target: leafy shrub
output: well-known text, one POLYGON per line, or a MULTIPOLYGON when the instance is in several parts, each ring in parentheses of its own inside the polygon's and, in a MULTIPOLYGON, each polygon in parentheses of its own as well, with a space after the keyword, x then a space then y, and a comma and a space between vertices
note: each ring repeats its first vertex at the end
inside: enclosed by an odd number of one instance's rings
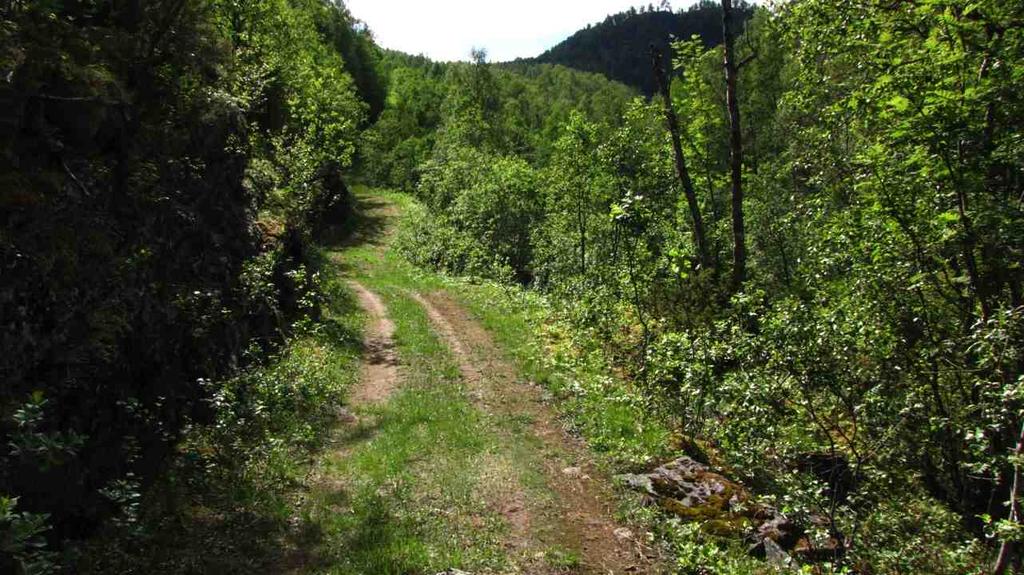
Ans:
MULTIPOLYGON (((487 269, 496 259, 552 298, 553 306, 571 325, 565 338, 582 354, 596 353, 632 384, 621 388, 597 378, 552 378, 551 386, 579 408, 580 428, 600 442, 627 435, 616 422, 637 405, 783 509, 815 526, 815 537, 849 544, 844 560, 821 570, 979 570, 986 536, 1010 544, 1020 539, 1020 518, 1008 517, 1022 416, 1022 214, 1020 202, 1021 128, 1019 2, 865 4, 802 0, 755 11, 736 47, 742 65, 737 91, 744 162, 734 180, 722 52, 697 40, 677 42, 669 102, 636 100, 615 110, 621 118, 602 124, 583 103, 552 100, 542 147, 520 84, 502 73, 532 74, 530 66, 489 67, 480 59, 433 76, 447 97, 419 136, 433 140, 430 158, 418 166, 416 192, 428 208, 401 245, 413 260, 450 271, 499 278, 507 268, 487 269), (702 214, 707 258, 698 255, 694 212, 702 214), (667 110, 679 117, 678 151, 664 124, 667 110), (742 246, 750 253, 742 282, 731 282, 742 246), (915 516, 933 523, 913 534, 903 520, 915 516), (880 534, 888 528, 907 536, 906 546, 880 534), (733 204, 733 186, 741 184, 745 200, 733 204), (695 205, 682 193, 688 179, 695 205)), ((695 557, 684 566, 695 571, 709 545, 680 548, 695 557)), ((722 571, 742 570, 744 561, 723 560, 722 571)))
MULTIPOLYGON (((0 146, 0 265, 5 270, 0 285, 0 373, 6 381, 0 395, 0 491, 17 499, 20 517, 48 516, 51 548, 94 532, 108 517, 127 528, 143 513, 141 496, 175 457, 174 447, 185 431, 221 417, 210 405, 211 381, 223 383, 279 346, 297 319, 320 314, 318 260, 310 248, 312 237, 347 215, 352 202, 341 176, 354 157, 357 131, 367 115, 339 49, 351 50, 352 20, 340 7, 320 0, 210 3, 187 1, 174 3, 60 2, 10 3, 0 9, 0 62, 4 77, 0 146)), ((361 84, 369 87, 373 64, 368 61, 361 84)))
POLYGON ((531 232, 538 216, 536 179, 532 170, 524 161, 513 158, 493 158, 460 146, 426 164, 418 193, 439 215, 420 213, 411 216, 413 223, 399 239, 398 246, 417 262, 455 273, 505 279, 509 277, 503 270, 510 270, 516 280, 527 283, 531 278, 531 232))
POLYGON ((42 575, 56 572, 57 567, 52 553, 45 550, 47 544, 43 535, 49 528, 47 515, 17 511, 17 499, 0 495, 0 550, 3 554, 0 559, 0 566, 5 572, 29 575, 42 575))

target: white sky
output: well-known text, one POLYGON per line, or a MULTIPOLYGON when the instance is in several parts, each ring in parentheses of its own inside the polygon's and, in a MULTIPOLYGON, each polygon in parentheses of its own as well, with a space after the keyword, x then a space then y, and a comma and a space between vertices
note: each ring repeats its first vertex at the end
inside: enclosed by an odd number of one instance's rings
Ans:
MULTIPOLYGON (((413 54, 424 54, 437 61, 468 60, 471 48, 480 47, 487 49, 489 61, 497 62, 536 56, 588 24, 602 21, 607 15, 621 12, 632 6, 659 5, 660 0, 364 0, 343 0, 354 17, 367 23, 380 46, 413 54)), ((677 0, 672 3, 675 9, 690 5, 694 0, 677 0)))

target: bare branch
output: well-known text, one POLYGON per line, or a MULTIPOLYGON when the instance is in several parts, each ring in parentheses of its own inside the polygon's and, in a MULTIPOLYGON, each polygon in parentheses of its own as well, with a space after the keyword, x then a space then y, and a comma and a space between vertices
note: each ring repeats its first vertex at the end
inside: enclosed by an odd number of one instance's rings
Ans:
POLYGON ((756 51, 755 51, 749 55, 737 64, 736 69, 740 70, 752 61, 757 58, 758 55, 756 51))

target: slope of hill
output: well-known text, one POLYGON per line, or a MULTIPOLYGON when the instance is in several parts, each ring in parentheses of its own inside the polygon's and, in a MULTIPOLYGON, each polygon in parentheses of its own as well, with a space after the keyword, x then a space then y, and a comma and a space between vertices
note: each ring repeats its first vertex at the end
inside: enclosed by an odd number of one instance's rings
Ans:
POLYGON ((434 154, 439 135, 451 136, 459 132, 468 137, 487 139, 489 148, 508 154, 515 154, 531 162, 542 163, 554 153, 554 145, 572 115, 577 112, 590 121, 609 126, 620 126, 628 103, 639 94, 630 87, 597 74, 584 72, 559 65, 541 64, 525 60, 499 65, 486 64, 482 59, 474 63, 444 63, 395 51, 385 51, 381 65, 388 78, 389 94, 386 106, 378 121, 364 136, 360 165, 364 176, 377 184, 413 192, 418 185, 421 169, 434 154), (464 113, 466 108, 480 108, 464 113))
MULTIPOLYGON (((718 3, 707 0, 702 1, 686 10, 679 13, 651 8, 638 10, 634 9, 608 17, 602 22, 579 31, 535 59, 537 62, 559 64, 584 71, 600 73, 612 79, 637 88, 649 95, 655 88, 650 68, 649 48, 651 43, 667 55, 672 38, 686 39, 696 35, 702 38, 706 46, 711 47, 722 42, 721 8, 718 3)), ((739 1, 736 12, 739 22, 744 23, 753 13, 752 5, 739 1)))

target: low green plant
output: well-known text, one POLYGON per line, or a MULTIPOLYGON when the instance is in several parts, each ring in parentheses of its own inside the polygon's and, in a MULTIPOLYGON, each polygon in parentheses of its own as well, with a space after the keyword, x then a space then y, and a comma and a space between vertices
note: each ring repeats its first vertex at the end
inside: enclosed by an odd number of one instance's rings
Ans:
POLYGON ((47 514, 36 514, 17 510, 18 498, 0 496, 0 550, 4 555, 0 560, 0 566, 6 572, 16 573, 20 575, 44 575, 57 572, 58 568, 55 555, 52 551, 48 551, 44 535, 50 528, 47 514))

